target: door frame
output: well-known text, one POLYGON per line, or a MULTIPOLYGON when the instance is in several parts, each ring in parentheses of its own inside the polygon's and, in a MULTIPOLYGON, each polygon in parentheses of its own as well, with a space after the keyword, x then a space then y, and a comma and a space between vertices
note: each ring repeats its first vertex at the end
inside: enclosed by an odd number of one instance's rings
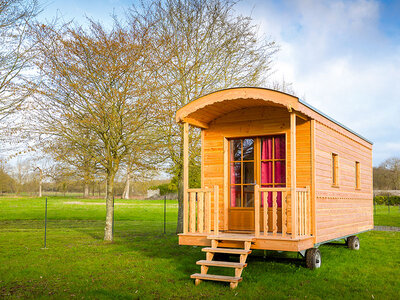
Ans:
MULTIPOLYGON (((288 184, 288 158, 291 156, 288 156, 288 138, 287 140, 288 132, 286 131, 277 131, 263 134, 259 134, 253 135, 249 134, 245 135, 243 134, 224 136, 224 146, 223 150, 224 158, 224 163, 223 167, 224 173, 224 186, 223 197, 224 201, 223 205, 224 209, 224 214, 223 219, 224 225, 223 227, 225 231, 229 231, 229 219, 230 203, 229 180, 230 180, 229 161, 230 150, 229 141, 230 139, 249 138, 253 138, 255 139, 269 136, 284 135, 285 137, 285 169, 286 167, 285 177, 286 187, 288 184)), ((260 154, 259 146, 259 142, 255 142, 257 143, 254 153, 255 159, 254 161, 256 173, 255 183, 260 183, 261 178, 260 169, 261 161, 257 154, 260 154)), ((235 209, 239 211, 243 209, 253 211, 253 217, 254 215, 254 206, 252 207, 244 208, 242 207, 235 209)), ((262 208, 260 212, 262 212, 262 208)))

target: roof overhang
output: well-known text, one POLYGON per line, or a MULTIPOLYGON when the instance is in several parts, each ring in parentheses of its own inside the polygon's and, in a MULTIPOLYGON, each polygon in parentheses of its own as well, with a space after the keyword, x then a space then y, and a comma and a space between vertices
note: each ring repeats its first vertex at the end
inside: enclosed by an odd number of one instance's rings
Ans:
POLYGON ((176 123, 185 122, 197 127, 204 128, 208 128, 210 122, 224 115, 237 110, 252 107, 268 106, 285 107, 290 111, 295 111, 301 118, 305 116, 317 120, 326 125, 340 132, 344 130, 348 133, 356 136, 371 145, 373 143, 338 122, 329 117, 295 96, 274 90, 264 88, 244 87, 242 88, 233 88, 217 91, 201 97, 189 103, 178 110, 176 114, 176 123))
POLYGON ((208 128, 208 123, 216 119, 221 116, 236 110, 250 107, 269 106, 278 106, 296 110, 299 103, 297 97, 273 90, 261 88, 234 88, 230 89, 222 90, 201 97, 187 104, 177 111, 176 116, 176 122, 186 122, 197 127, 204 128, 208 128))

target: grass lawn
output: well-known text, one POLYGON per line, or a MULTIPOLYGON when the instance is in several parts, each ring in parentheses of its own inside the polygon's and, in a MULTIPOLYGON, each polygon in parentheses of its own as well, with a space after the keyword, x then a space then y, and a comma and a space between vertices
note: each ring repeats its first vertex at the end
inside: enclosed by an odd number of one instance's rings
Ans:
POLYGON ((374 219, 374 223, 375 225, 388 226, 395 226, 400 227, 400 210, 399 206, 390 206, 390 208, 387 207, 389 206, 381 205, 377 205, 375 209, 374 219))
MULTIPOLYGON (((235 290, 231 290, 227 284, 205 282, 196 287, 188 276, 201 268, 195 265, 196 261, 205 257, 200 247, 178 246, 177 237, 174 233, 177 213, 177 201, 167 201, 167 234, 163 235, 163 201, 116 200, 115 242, 111 244, 102 241, 104 227, 105 207, 103 200, 56 197, 49 198, 48 213, 48 249, 43 249, 43 231, 44 199, 30 198, 0 198, 0 298, 90 298, 101 299, 106 298, 129 299, 176 298, 180 299, 195 298, 229 299, 233 298, 278 299, 284 298, 333 299, 397 299, 400 292, 400 232, 368 232, 359 235, 361 246, 360 251, 351 251, 342 244, 321 245, 320 249, 322 254, 322 267, 314 271, 306 269, 302 260, 293 253, 268 253, 265 259, 261 250, 253 252, 243 273, 243 280, 235 290)), ((399 225, 399 214, 388 217, 380 207, 376 219, 379 225, 399 225)))

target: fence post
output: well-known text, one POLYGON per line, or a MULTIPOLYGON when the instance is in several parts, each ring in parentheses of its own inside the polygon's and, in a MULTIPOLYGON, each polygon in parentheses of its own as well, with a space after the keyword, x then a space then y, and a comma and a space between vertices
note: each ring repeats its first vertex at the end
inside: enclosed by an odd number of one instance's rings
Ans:
POLYGON ((47 231, 47 198, 46 196, 45 205, 45 224, 44 239, 44 249, 46 249, 46 245, 47 231))
POLYGON ((166 196, 164 196, 164 234, 166 234, 166 196))

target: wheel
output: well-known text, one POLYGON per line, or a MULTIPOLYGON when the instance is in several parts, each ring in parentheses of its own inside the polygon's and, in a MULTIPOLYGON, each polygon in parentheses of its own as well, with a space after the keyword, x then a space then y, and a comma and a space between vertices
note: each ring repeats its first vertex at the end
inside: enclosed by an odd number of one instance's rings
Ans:
POLYGON ((357 236, 349 236, 347 240, 347 244, 348 248, 350 248, 352 250, 359 250, 360 248, 360 244, 359 240, 357 236))
POLYGON ((306 264, 307 268, 312 269, 320 268, 321 264, 321 254, 318 248, 311 248, 306 251, 306 264))

